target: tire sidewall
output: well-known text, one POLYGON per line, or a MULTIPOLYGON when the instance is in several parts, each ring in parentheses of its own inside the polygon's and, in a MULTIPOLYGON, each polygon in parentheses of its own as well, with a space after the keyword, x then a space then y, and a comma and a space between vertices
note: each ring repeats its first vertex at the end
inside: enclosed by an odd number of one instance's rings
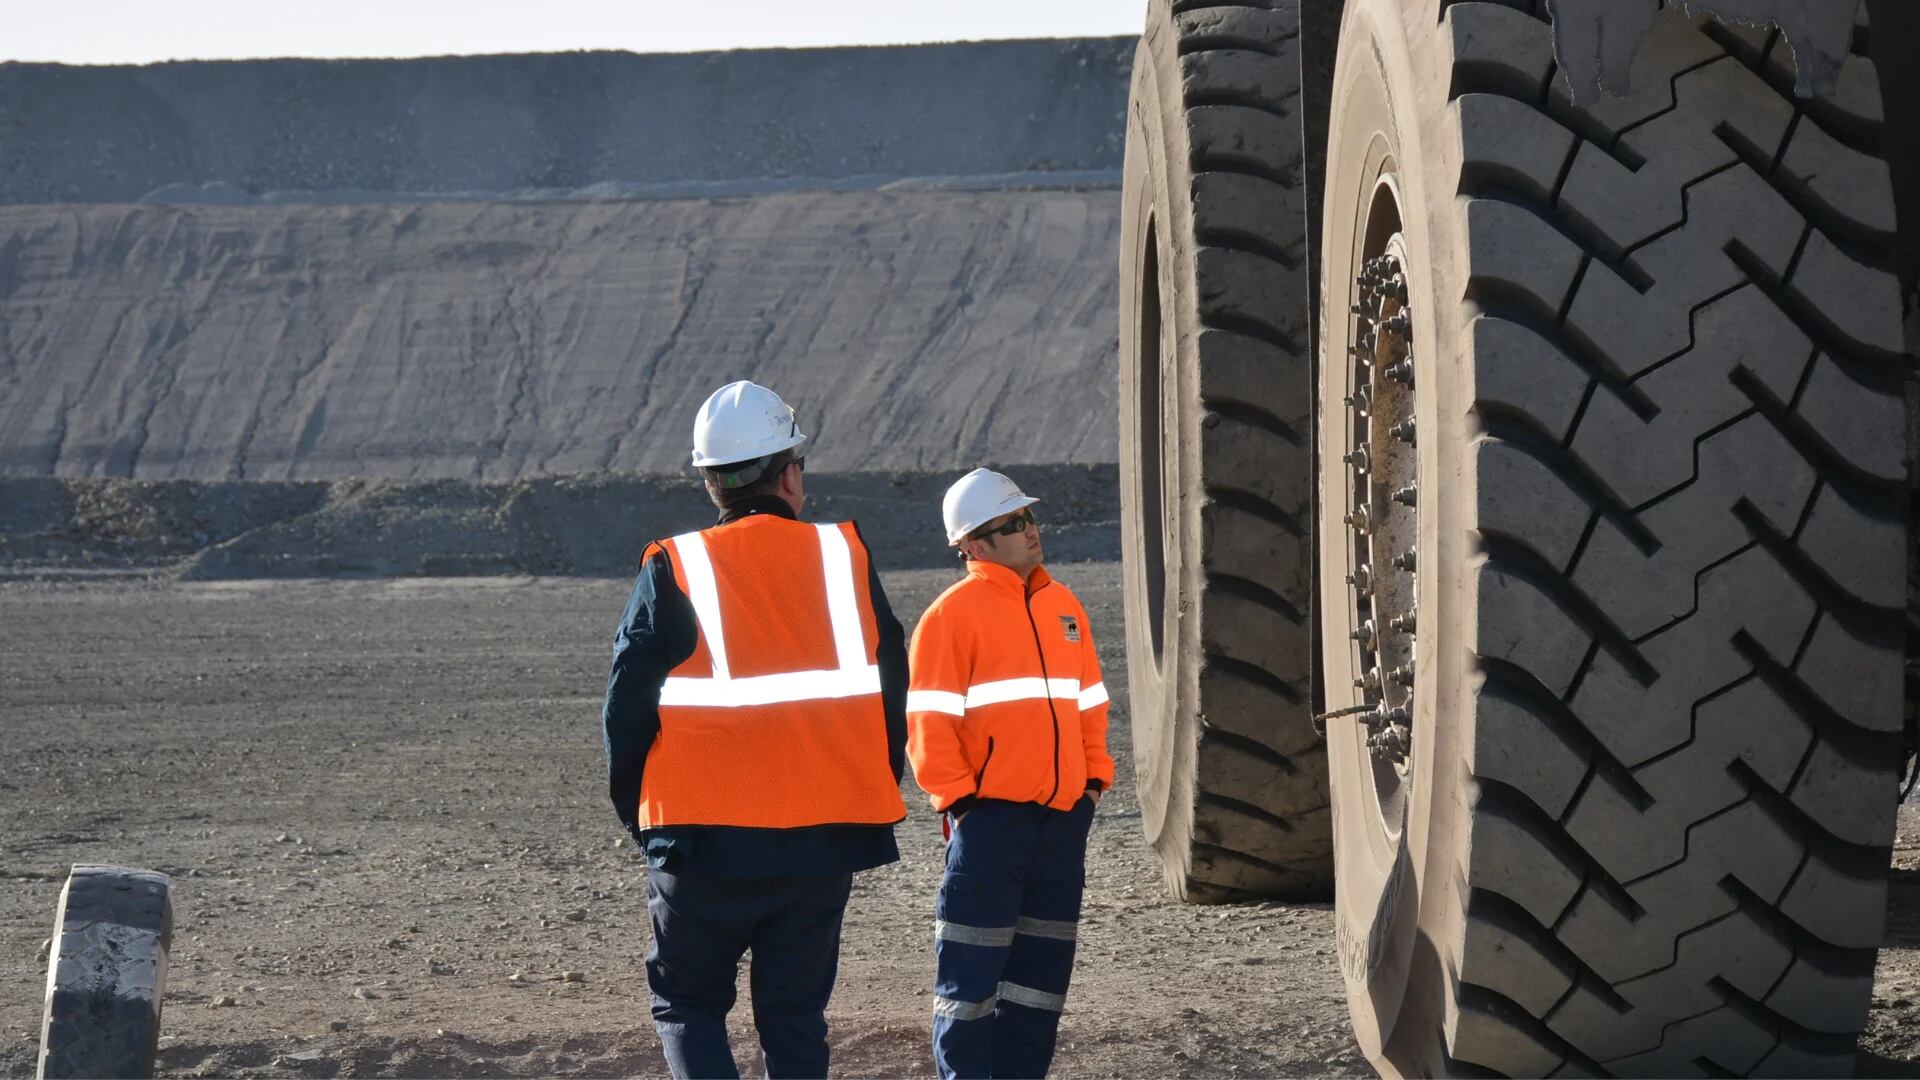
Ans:
POLYGON ((1447 781, 1459 767, 1458 733, 1435 718, 1465 716, 1452 675, 1465 665, 1446 662, 1467 647, 1457 633, 1467 559, 1459 544, 1441 542, 1444 536, 1462 534, 1453 425, 1443 420, 1451 387, 1442 368, 1458 307, 1438 280, 1428 171, 1440 159, 1419 140, 1432 132, 1406 109, 1420 98, 1406 23, 1419 17, 1383 0, 1354 0, 1346 9, 1332 100, 1323 237, 1319 457, 1323 464, 1317 515, 1323 675, 1328 711, 1356 705, 1359 658, 1349 633, 1356 624, 1356 599, 1345 579, 1351 571, 1351 539, 1345 519, 1352 478, 1342 459, 1351 445, 1346 395, 1350 394, 1353 282, 1367 247, 1366 231, 1376 193, 1383 187, 1395 193, 1408 260, 1405 269, 1414 319, 1420 490, 1417 668, 1409 790, 1395 836, 1382 823, 1364 726, 1347 717, 1326 722, 1333 813, 1337 947, 1357 1041, 1377 1068, 1394 1068, 1396 1031, 1432 1036, 1441 1001, 1416 989, 1459 933, 1447 894, 1453 882, 1456 786, 1447 781))
POLYGON ((1179 497, 1198 473, 1197 444, 1198 361, 1193 354, 1198 327, 1197 306, 1182 283, 1193 279, 1188 204, 1172 195, 1186 192, 1191 183, 1171 14, 1164 0, 1154 0, 1136 60, 1128 126, 1122 218, 1119 400, 1121 433, 1123 576, 1129 668, 1129 701, 1144 832, 1163 857, 1172 889, 1184 894, 1194 796, 1200 643, 1198 607, 1201 586, 1200 531, 1197 500, 1179 497), (1161 518, 1163 601, 1155 611, 1147 581, 1150 528, 1138 478, 1157 460, 1162 476, 1161 518), (1144 401, 1142 322, 1149 264, 1158 267, 1151 286, 1158 289, 1160 320, 1157 400, 1144 401), (1160 410, 1159 450, 1143 445, 1143 416, 1147 407, 1160 410), (1161 620, 1162 645, 1156 663, 1150 620, 1161 620))

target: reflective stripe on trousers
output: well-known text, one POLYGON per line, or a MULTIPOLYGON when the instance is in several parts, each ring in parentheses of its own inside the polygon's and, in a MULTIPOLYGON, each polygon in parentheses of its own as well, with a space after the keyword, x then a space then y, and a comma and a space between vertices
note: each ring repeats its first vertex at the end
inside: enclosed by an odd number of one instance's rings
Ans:
POLYGON ((934 1009, 935 1016, 960 1021, 981 1019, 991 1015, 999 1002, 1005 1001, 1055 1013, 1063 1012, 1066 1001, 1065 994, 1054 994, 1003 981, 998 986, 996 994, 981 1002, 965 1002, 937 997, 934 1009))
POLYGON ((1022 916, 1013 927, 982 928, 936 920, 936 940, 986 946, 1004 946, 1012 944, 1017 933, 1066 941, 1077 941, 1078 921, 1036 919, 1022 916))
POLYGON ((881 690, 878 666, 868 663, 850 547, 843 532, 835 525, 818 525, 824 581, 838 664, 836 669, 794 672, 739 678, 732 677, 716 576, 703 537, 697 531, 673 538, 672 544, 681 561, 691 603, 712 664, 712 678, 669 676, 661 687, 661 706, 750 707, 787 702, 878 695, 881 690))

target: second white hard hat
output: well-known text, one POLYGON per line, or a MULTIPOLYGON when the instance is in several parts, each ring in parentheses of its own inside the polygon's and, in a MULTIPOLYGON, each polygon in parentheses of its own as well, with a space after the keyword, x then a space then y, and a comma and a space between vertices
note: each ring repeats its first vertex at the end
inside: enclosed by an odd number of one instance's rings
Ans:
POLYGON ((798 429, 793 409, 771 390, 749 381, 736 381, 715 391, 700 408, 694 428, 693 466, 703 468, 716 468, 755 461, 786 450, 802 451, 810 439, 798 429))
POLYGON ((968 535, 993 519, 1035 504, 1040 500, 1025 495, 1014 481, 1005 475, 979 467, 952 485, 945 494, 942 510, 949 546, 956 545, 968 535))

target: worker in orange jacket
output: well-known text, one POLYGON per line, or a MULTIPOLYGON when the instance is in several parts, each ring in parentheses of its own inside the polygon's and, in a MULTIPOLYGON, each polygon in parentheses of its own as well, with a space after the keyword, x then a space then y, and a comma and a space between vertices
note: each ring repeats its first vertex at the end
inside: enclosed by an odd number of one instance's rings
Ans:
POLYGON ((853 874, 898 860, 892 826, 906 815, 899 787, 904 757, 907 660, 903 631, 891 612, 867 548, 855 525, 803 523, 805 436, 777 393, 749 382, 735 382, 712 394, 695 420, 693 459, 721 516, 716 526, 650 544, 616 637, 603 714, 610 793, 617 815, 648 857, 652 936, 646 967, 655 1022, 674 1077, 738 1077, 725 1026, 736 995, 737 963, 750 950, 754 1018, 769 1077, 825 1077, 830 1066, 825 1012, 833 986, 853 874))
POLYGON ((942 1077, 1044 1076, 1050 1064, 1072 969, 1084 878, 1086 844, 1095 806, 1115 776, 1106 741, 1108 702, 1088 618, 1077 598, 1041 566, 1043 549, 1031 507, 1037 502, 1004 475, 979 468, 951 486, 942 505, 948 540, 966 562, 967 576, 941 594, 920 620, 911 642, 907 748, 918 783, 950 823, 947 868, 936 904, 936 977, 933 1034, 936 1062, 942 1077))

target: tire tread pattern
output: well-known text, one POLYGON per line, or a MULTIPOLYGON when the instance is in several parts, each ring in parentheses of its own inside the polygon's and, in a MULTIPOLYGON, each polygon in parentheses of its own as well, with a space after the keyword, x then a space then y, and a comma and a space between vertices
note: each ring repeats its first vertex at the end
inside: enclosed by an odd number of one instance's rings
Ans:
POLYGON ((1199 546, 1201 588, 1190 600, 1201 630, 1192 836, 1161 836, 1162 856, 1175 869, 1175 890, 1190 899, 1225 900, 1267 895, 1320 900, 1332 895, 1331 825, 1323 743, 1311 730, 1311 598, 1312 403, 1300 86, 1298 0, 1159 0, 1152 4, 1136 76, 1161 79, 1167 145, 1186 150, 1191 189, 1167 193, 1178 217, 1187 214, 1198 331, 1180 353, 1198 374, 1197 431, 1199 546))
POLYGON ((1632 96, 1577 109, 1554 74, 1551 32, 1540 13, 1488 1, 1447 5, 1469 237, 1471 330, 1480 358, 1477 528, 1485 539, 1477 649, 1482 673, 1458 996, 1447 1034, 1448 1060, 1514 1075, 1723 1075, 1844 1073, 1865 1020, 1882 920, 1899 768, 1906 503, 1898 294, 1891 268, 1892 210, 1871 61, 1851 56, 1833 100, 1795 102, 1790 50, 1773 36, 1665 14, 1640 50, 1632 96))

